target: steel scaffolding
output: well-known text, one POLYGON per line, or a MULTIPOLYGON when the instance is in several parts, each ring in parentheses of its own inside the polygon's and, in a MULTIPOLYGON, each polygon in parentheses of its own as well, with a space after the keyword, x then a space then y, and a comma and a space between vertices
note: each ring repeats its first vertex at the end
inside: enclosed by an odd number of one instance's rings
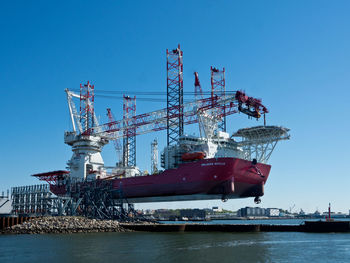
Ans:
POLYGON ((50 192, 49 185, 45 184, 39 185, 32 185, 28 186, 14 187, 11 189, 12 211, 13 214, 27 214, 44 215, 51 214, 52 210, 52 193, 50 192))
POLYGON ((137 217, 133 204, 130 204, 123 194, 123 190, 113 190, 112 182, 108 180, 98 180, 90 182, 76 183, 70 186, 70 194, 68 194, 71 198, 71 204, 76 205, 69 212, 74 215, 80 215, 91 218, 104 219, 115 219, 123 221, 131 221, 137 217))
MULTIPOLYGON (((135 219, 140 220, 135 211, 132 203, 131 205, 124 196, 122 186, 117 190, 113 189, 112 180, 103 180, 99 179, 91 181, 82 181, 75 178, 70 178, 68 174, 64 171, 55 171, 53 172, 32 175, 40 180, 48 182, 50 185, 31 186, 19 187, 13 188, 14 208, 13 210, 18 213, 29 213, 39 215, 78 215, 91 218, 106 219, 116 219, 124 221, 130 221, 135 219), (33 193, 39 193, 37 189, 41 189, 44 194, 41 199, 46 202, 46 210, 38 209, 36 213, 34 209, 31 213, 30 204, 33 193), (59 196, 55 196, 49 191, 50 186, 57 191, 65 190, 59 196)), ((40 198, 35 198, 35 200, 40 200, 40 198)))

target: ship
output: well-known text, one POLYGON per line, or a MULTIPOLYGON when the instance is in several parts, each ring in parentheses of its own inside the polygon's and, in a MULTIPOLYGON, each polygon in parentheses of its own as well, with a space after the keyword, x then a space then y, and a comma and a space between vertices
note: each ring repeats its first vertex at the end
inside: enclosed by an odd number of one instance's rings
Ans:
POLYGON ((117 194, 116 199, 120 193, 132 203, 172 201, 211 200, 220 199, 224 201, 231 199, 254 197, 256 203, 260 203, 260 197, 264 195, 264 188, 270 173, 271 165, 266 163, 276 145, 279 140, 289 139, 288 129, 280 126, 258 126, 239 130, 231 136, 225 132, 219 132, 210 139, 186 135, 180 137, 178 145, 165 148, 161 155, 162 165, 164 169, 160 169, 153 173, 142 172, 138 167, 130 166, 122 166, 113 167, 112 172, 108 173, 101 155, 102 147, 109 141, 102 136, 78 134, 71 132, 65 132, 65 142, 73 148, 73 156, 68 162, 68 170, 64 170, 38 174, 33 175, 40 179, 48 181, 52 192, 60 197, 68 194, 67 181, 82 182, 89 182, 103 180, 111 182, 113 189, 117 194), (238 142, 237 137, 243 138, 238 142))
MULTIPOLYGON (((63 197, 73 196, 77 188, 81 189, 87 186, 100 186, 108 184, 114 199, 123 198, 132 203, 202 200, 223 200, 253 197, 256 203, 260 203, 260 197, 264 195, 264 188, 270 173, 271 167, 267 162, 277 143, 290 138, 289 129, 284 127, 266 125, 265 115, 268 111, 260 100, 248 96, 242 91, 228 93, 214 94, 214 87, 209 98, 203 98, 197 72, 195 76, 196 100, 183 103, 181 82, 169 81, 169 76, 182 77, 182 66, 170 67, 176 70, 175 74, 168 74, 168 82, 178 85, 175 94, 178 98, 175 105, 169 104, 169 88, 167 108, 140 115, 135 114, 135 98, 124 96, 124 117, 119 122, 112 119, 107 123, 100 125, 94 111, 94 86, 89 83, 80 86, 80 93, 65 89, 73 131, 64 132, 64 142, 72 148, 73 156, 67 163, 67 169, 32 175, 50 184, 50 189, 55 195, 63 197), (158 157, 157 141, 152 144, 152 167, 151 174, 136 167, 135 154, 135 136, 160 130, 167 130, 167 145, 158 157), (264 116, 264 125, 239 129, 231 135, 222 128, 226 117, 235 113, 241 113, 255 119, 264 116), (106 167, 101 154, 102 148, 112 140, 116 142, 123 138, 122 156, 114 167, 106 167), (199 136, 187 135, 182 131, 185 124, 199 123, 199 136), (80 103, 79 112, 74 102, 77 98, 80 103), (158 158, 160 162, 161 169, 158 166, 158 158)), ((178 59, 182 54, 180 48, 167 52, 169 63, 182 63, 182 59, 178 59), (171 56, 176 57, 172 61, 171 56)), ((224 83, 222 79, 225 71, 211 68, 212 73, 212 83, 224 83), (218 81, 214 79, 216 77, 222 78, 218 81)))

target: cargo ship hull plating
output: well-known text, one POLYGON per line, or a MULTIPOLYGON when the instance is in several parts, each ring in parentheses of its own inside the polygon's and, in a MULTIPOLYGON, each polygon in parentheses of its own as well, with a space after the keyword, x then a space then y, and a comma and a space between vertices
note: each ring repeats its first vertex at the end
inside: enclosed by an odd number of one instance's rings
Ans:
POLYGON ((248 197, 256 197, 264 195, 264 185, 268 177, 271 167, 270 165, 258 163, 254 165, 252 162, 236 158, 216 158, 214 159, 206 159, 195 162, 180 164, 178 168, 166 170, 158 174, 117 179, 113 179, 112 186, 115 191, 115 198, 122 197, 133 203, 148 202, 175 201, 222 199, 230 199, 248 197))

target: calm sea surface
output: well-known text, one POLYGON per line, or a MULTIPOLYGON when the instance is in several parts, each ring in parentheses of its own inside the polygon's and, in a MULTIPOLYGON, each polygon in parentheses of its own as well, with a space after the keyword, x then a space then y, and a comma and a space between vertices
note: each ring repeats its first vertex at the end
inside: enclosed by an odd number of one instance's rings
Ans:
POLYGON ((147 262, 176 262, 180 263, 187 262, 350 262, 350 233, 333 233, 325 234, 284 232, 246 233, 160 233, 133 232, 131 233, 109 233, 30 235, 0 235, 0 262, 47 262, 51 263, 58 262, 147 262))

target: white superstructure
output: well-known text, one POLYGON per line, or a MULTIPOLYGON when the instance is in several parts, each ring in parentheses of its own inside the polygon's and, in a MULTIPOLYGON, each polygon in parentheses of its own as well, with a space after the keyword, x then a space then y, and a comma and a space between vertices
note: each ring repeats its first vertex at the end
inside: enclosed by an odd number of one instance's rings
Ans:
POLYGON ((253 161, 254 159, 259 163, 266 163, 271 155, 278 141, 283 140, 287 140, 291 137, 288 133, 289 129, 278 126, 259 126, 255 127, 240 129, 230 137, 228 133, 219 131, 214 135, 205 138, 186 135, 179 138, 179 145, 168 147, 166 147, 162 153, 162 162, 161 164, 164 169, 170 169, 175 168, 180 163, 185 160, 182 160, 183 154, 190 153, 204 153, 203 159, 228 157, 237 158, 253 161), (240 137, 241 141, 236 141, 234 137, 240 137))
POLYGON ((210 138, 197 137, 188 135, 181 136, 179 140, 179 145, 170 147, 166 147, 162 153, 162 168, 167 169, 175 168, 178 163, 184 162, 183 158, 184 154, 199 153, 203 153, 204 159, 217 158, 224 157, 241 158, 245 157, 243 151, 234 139, 230 138, 229 134, 225 132, 219 131, 216 135, 210 138))
POLYGON ((101 178, 106 177, 106 170, 104 167, 104 162, 102 158, 101 153, 103 146, 107 144, 108 140, 97 136, 85 135, 78 135, 73 132, 66 132, 64 140, 66 144, 72 146, 73 155, 71 159, 67 163, 71 178, 85 180, 91 180, 95 179, 99 177, 101 178))

